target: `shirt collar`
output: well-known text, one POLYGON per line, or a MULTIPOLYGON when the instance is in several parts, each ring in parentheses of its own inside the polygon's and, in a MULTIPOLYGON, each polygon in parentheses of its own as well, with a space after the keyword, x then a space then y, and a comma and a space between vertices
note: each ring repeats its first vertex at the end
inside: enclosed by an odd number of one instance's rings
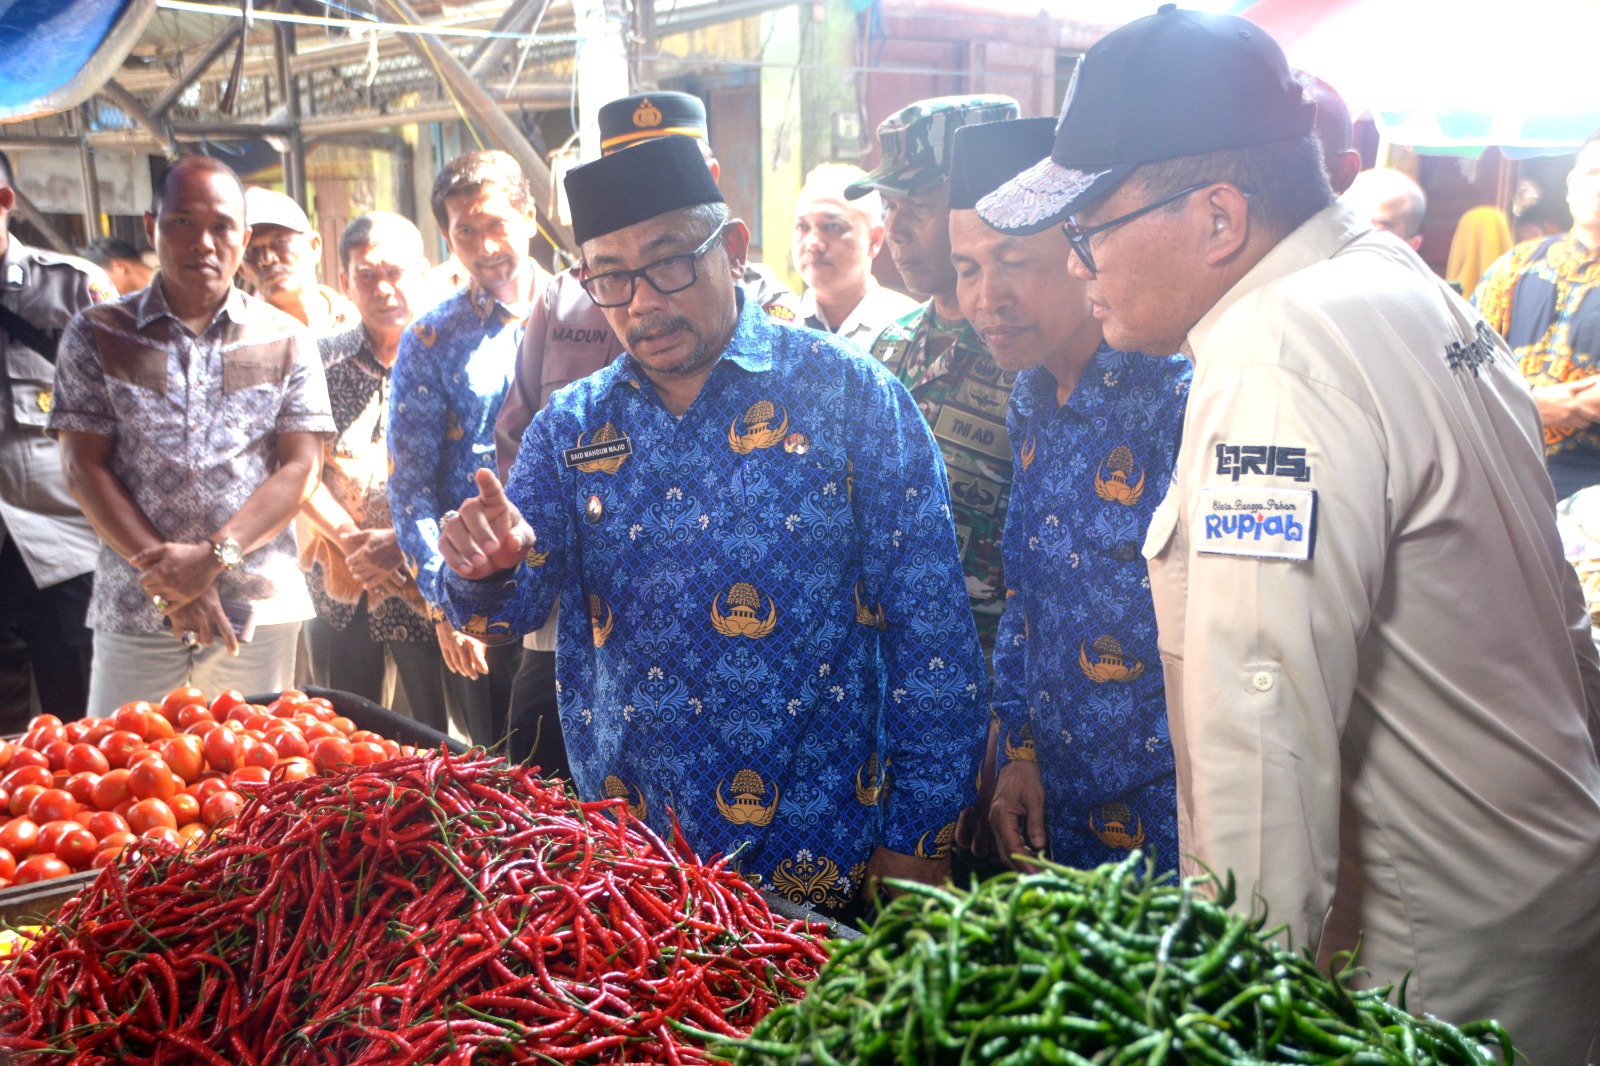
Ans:
POLYGON ((5 279, 10 268, 14 265, 22 270, 23 286, 27 286, 28 274, 28 254, 30 249, 19 241, 13 233, 9 236, 6 250, 0 258, 0 284, 4 284, 5 279))
POLYGON ((1600 260, 1600 249, 1587 249, 1578 236, 1576 230, 1571 230, 1550 247, 1545 257, 1551 268, 1559 274, 1566 270, 1580 270, 1595 262, 1600 260))
POLYGON ((816 303, 814 290, 808 288, 800 298, 800 311, 799 316, 802 322, 813 317, 828 326, 835 335, 845 336, 860 325, 861 316, 868 312, 881 286, 869 272, 867 279, 866 288, 861 299, 843 321, 837 324, 830 323, 816 303))
POLYGON ((1221 317, 1233 306, 1255 291, 1275 281, 1332 257, 1347 245, 1371 231, 1370 224, 1361 222, 1349 206, 1341 202, 1336 202, 1317 213, 1278 243, 1222 296, 1188 333, 1189 351, 1198 350, 1221 317))
POLYGON ((1062 407, 1081 417, 1088 417, 1105 405, 1105 395, 1111 386, 1106 382, 1110 358, 1114 350, 1103 340, 1071 392, 1065 405, 1057 404, 1058 382, 1054 375, 1041 366, 1019 372, 1013 390, 1013 395, 1020 395, 1023 413, 1030 415, 1058 412, 1062 407))
MULTIPOLYGON (((165 300, 159 271, 152 279, 150 284, 133 297, 136 328, 142 329, 158 318, 169 317, 181 322, 165 300)), ((221 316, 226 315, 236 324, 245 325, 251 318, 248 299, 242 290, 235 286, 230 288, 222 307, 212 321, 211 325, 221 316)))

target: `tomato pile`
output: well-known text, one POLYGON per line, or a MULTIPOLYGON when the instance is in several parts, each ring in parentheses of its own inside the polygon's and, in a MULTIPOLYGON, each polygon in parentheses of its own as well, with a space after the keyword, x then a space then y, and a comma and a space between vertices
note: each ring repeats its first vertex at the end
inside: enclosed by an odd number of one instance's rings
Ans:
POLYGON ((806 925, 774 919, 757 891, 720 861, 702 865, 678 838, 672 848, 629 814, 623 799, 583 804, 530 770, 483 756, 431 752, 363 768, 347 767, 304 780, 275 780, 198 847, 179 848, 164 839, 141 840, 58 913, 29 948, 0 970, 0 1047, 33 1063, 310 1064, 706 1062, 708 1041, 744 1035, 770 1011, 801 996, 827 956, 806 925))
POLYGON ((231 689, 211 700, 197 688, 179 687, 157 704, 142 700, 123 705, 108 719, 89 718, 67 724, 51 714, 35 717, 20 742, 0 741, 0 889, 105 866, 138 837, 186 845, 240 812, 248 796, 266 784, 273 774, 296 781, 343 764, 368 765, 414 752, 338 716, 328 700, 289 690, 268 706, 250 704, 231 689))

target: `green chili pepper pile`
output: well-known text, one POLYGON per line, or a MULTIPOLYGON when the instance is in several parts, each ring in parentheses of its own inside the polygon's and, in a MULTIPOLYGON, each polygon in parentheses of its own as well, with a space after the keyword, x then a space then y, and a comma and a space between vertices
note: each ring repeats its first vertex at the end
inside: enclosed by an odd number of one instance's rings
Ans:
POLYGON ((863 939, 831 944, 831 958, 802 1001, 776 1008, 730 1055, 735 1064, 898 1064, 920 1066, 944 1064, 1114 1066, 1177 1064, 1336 1063, 1345 1066, 1413 1066, 1495 1063, 1484 1038, 1500 1044, 1506 1064, 1514 1061, 1510 1041, 1497 1022, 1476 1022, 1458 1027, 1412 1016, 1385 1000, 1389 989, 1353 990, 1351 959, 1337 959, 1338 975, 1326 976, 1308 959, 1263 941, 1264 919, 1231 914, 1232 883, 1208 899, 1192 881, 1179 885, 1149 876, 1137 852, 1125 861, 1087 872, 1052 866, 1030 875, 1007 874, 966 893, 906 883, 863 939))
POLYGON ((617 802, 580 803, 524 768, 480 756, 432 753, 268 785, 208 842, 189 850, 144 840, 63 909, 27 950, 0 966, 0 1044, 19 1064, 97 1064, 398 1066, 423 1063, 704 1062, 702 1039, 679 1029, 680 1020, 729 1038, 744 1035, 773 1005, 801 995, 825 957, 804 924, 774 920, 754 888, 720 862, 700 864, 680 841, 670 848, 617 802))

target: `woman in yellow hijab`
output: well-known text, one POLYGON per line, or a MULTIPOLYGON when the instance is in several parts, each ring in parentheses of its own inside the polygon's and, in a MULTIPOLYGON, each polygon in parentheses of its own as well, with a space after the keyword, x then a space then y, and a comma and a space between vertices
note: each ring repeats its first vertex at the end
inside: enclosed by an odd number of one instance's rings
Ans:
POLYGON ((1467 210, 1458 223, 1450 246, 1445 277, 1458 285, 1463 297, 1470 300, 1485 270, 1512 246, 1511 232, 1504 213, 1497 207, 1483 205, 1467 210))

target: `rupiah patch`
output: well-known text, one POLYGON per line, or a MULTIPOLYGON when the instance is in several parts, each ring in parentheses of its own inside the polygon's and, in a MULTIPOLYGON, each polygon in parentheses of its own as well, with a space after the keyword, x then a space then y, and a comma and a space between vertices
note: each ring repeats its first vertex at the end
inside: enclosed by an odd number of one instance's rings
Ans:
POLYGON ((1257 488, 1229 484, 1202 488, 1191 534, 1198 553, 1259 557, 1298 561, 1310 561, 1314 547, 1316 494, 1313 489, 1257 488))

